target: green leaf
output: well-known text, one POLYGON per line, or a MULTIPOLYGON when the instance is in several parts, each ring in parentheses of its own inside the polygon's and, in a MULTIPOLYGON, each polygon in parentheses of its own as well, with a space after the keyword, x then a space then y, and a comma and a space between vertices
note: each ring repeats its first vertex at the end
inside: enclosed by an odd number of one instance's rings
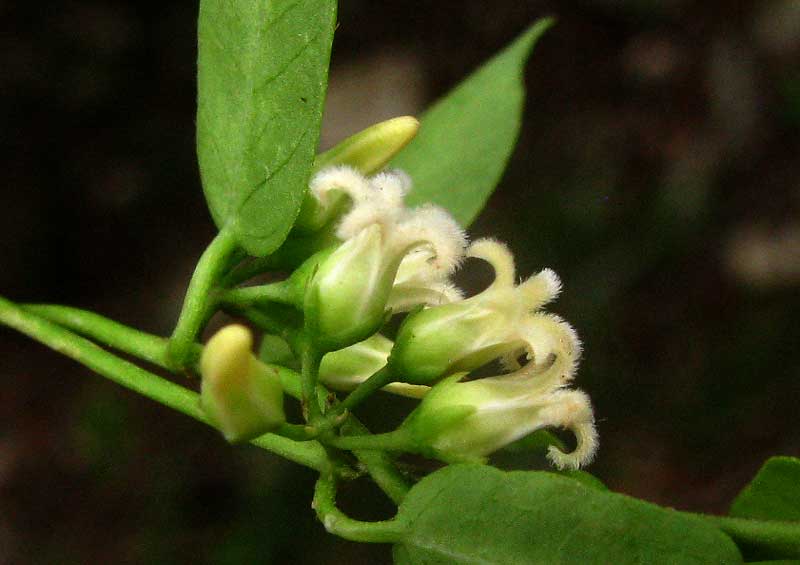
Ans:
POLYGON ((241 246, 251 255, 264 256, 280 246, 292 226, 303 199, 317 147, 336 12, 336 0, 201 0, 198 28, 198 87, 197 150, 205 195, 217 227, 231 225, 241 246))
POLYGON ((452 465, 430 475, 413 487, 401 505, 397 518, 406 529, 402 540, 395 546, 394 557, 397 564, 503 564, 596 563, 620 565, 650 563, 691 564, 742 563, 741 555, 732 541, 715 527, 698 518, 628 497, 584 486, 580 482, 545 472, 503 472, 491 467, 476 465, 452 465))
POLYGON ((481 210, 500 179, 512 152, 519 132, 525 95, 523 77, 524 65, 532 48, 539 38, 553 23, 553 19, 545 18, 536 22, 508 47, 486 63, 422 115, 420 130, 416 138, 392 161, 391 166, 403 169, 413 178, 414 188, 406 200, 411 205, 432 202, 447 208, 463 226, 469 225, 481 210))
POLYGON ((556 474, 578 481, 586 487, 602 491, 608 491, 608 489, 602 481, 593 475, 585 471, 579 470, 564 470, 560 471, 555 471, 556 474))
POLYGON ((750 484, 738 495, 731 506, 730 515, 736 517, 767 520, 800 521, 800 459, 789 457, 773 457, 767 461, 750 484))

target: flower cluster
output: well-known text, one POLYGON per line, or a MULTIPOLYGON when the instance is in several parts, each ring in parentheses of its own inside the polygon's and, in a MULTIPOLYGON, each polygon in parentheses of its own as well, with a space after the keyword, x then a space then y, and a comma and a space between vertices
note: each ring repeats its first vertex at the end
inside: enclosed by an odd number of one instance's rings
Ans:
MULTIPOLYGON (((301 220, 307 230, 331 229, 339 242, 309 258, 291 275, 295 308, 303 312, 303 337, 322 358, 315 379, 331 389, 348 392, 384 376, 378 387, 422 400, 399 429, 410 441, 407 449, 447 461, 478 461, 511 442, 545 427, 562 427, 575 433, 576 446, 569 454, 550 446, 548 456, 557 467, 578 468, 591 460, 598 444, 590 400, 583 392, 568 388, 575 373, 582 346, 570 324, 541 309, 556 298, 562 287, 557 275, 549 268, 517 283, 513 256, 504 244, 487 238, 469 244, 463 231, 446 211, 431 204, 411 209, 403 204, 412 182, 402 171, 382 172, 370 177, 347 165, 324 168, 313 178, 301 220), (467 257, 483 260, 494 268, 494 282, 483 291, 467 299, 450 278, 467 257), (392 340, 380 333, 389 318, 400 311, 409 313, 392 340), (474 379, 470 373, 498 359, 506 374, 474 379)), ((277 426, 283 417, 255 418, 262 401, 246 398, 250 394, 266 394, 276 406, 273 388, 264 388, 264 370, 247 355, 248 391, 236 395, 237 410, 251 415, 243 419, 257 423, 242 433, 228 432, 236 437, 277 426)), ((219 379, 232 379, 231 361, 214 361, 213 339, 203 359, 204 387, 216 392, 219 379)), ((236 410, 220 410, 217 402, 209 401, 209 412, 216 421, 236 420, 236 410)), ((235 347, 250 349, 237 333, 235 347)))
POLYGON ((458 224, 441 208, 429 205, 409 210, 402 205, 404 197, 410 187, 410 179, 401 172, 385 172, 368 179, 348 167, 336 167, 317 174, 311 184, 311 192, 324 210, 335 194, 346 194, 352 202, 350 209, 339 222, 335 233, 343 242, 320 261, 305 294, 304 309, 308 326, 319 348, 327 352, 339 350, 363 340, 376 333, 385 320, 388 311, 394 312, 405 311, 420 304, 438 304, 461 297, 447 281, 463 257, 466 239, 458 224))

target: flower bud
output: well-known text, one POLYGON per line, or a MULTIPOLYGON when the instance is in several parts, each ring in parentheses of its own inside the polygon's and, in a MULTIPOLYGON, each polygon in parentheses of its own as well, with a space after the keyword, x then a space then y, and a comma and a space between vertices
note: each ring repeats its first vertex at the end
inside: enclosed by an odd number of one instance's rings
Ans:
POLYGON ((472 370, 523 346, 522 340, 515 339, 514 330, 516 314, 493 302, 469 299, 463 301, 429 308, 410 314, 399 330, 395 346, 391 354, 389 362, 392 371, 406 383, 429 384, 453 373, 472 370))
POLYGON ((449 462, 481 461, 495 451, 533 432, 548 427, 562 427, 570 429, 576 435, 577 445, 573 452, 565 453, 551 445, 547 455, 558 468, 577 468, 588 463, 596 452, 597 442, 593 413, 588 397, 581 391, 561 389, 559 369, 555 364, 542 374, 526 369, 507 375, 460 382, 463 374, 454 375, 434 386, 403 425, 422 453, 449 462))
POLYGON ((474 242, 468 252, 468 256, 482 258, 491 264, 495 271, 495 280, 486 290, 471 298, 424 309, 408 316, 398 333, 395 346, 390 356, 389 367, 404 382, 422 384, 432 383, 453 373, 473 370, 494 359, 530 349, 528 334, 524 331, 525 323, 531 312, 551 299, 559 290, 558 280, 552 271, 545 270, 518 286, 514 285, 515 274, 512 256, 504 245, 490 240, 474 242))
POLYGON ((323 261, 311 281, 305 299, 304 311, 307 319, 306 325, 316 346, 322 351, 334 351, 361 341, 373 334, 379 329, 386 317, 386 304, 401 257, 386 253, 383 246, 381 225, 373 225, 346 241, 323 261))
POLYGON ((217 332, 206 344, 200 362, 202 379, 200 400, 202 408, 212 423, 218 427, 228 441, 232 443, 249 440, 275 429, 286 421, 283 409, 283 392, 277 373, 259 361, 251 352, 252 336, 249 329, 240 325, 229 325, 217 332))
POLYGON ((401 116, 375 124, 351 136, 327 151, 317 156, 314 167, 318 170, 333 165, 347 165, 353 167, 366 175, 372 175, 379 171, 416 136, 419 129, 419 121, 411 116, 401 116))
POLYGON ((316 231, 328 223, 345 206, 345 197, 349 195, 352 200, 357 200, 359 184, 358 175, 372 175, 381 169, 414 138, 419 128, 419 123, 414 117, 402 116, 376 124, 350 137, 324 153, 317 156, 314 167, 319 172, 312 180, 295 224, 297 228, 307 231, 316 231), (356 195, 352 192, 356 187, 356 195))
POLYGON ((330 388, 340 391, 348 391, 353 389, 359 384, 384 367, 393 343, 392 341, 380 334, 376 334, 367 339, 343 349, 329 353, 323 357, 319 371, 319 375, 321 382, 330 388))
POLYGON ((405 256, 416 249, 425 249, 430 267, 448 276, 462 257, 465 241, 463 233, 456 223, 444 210, 431 206, 406 211, 402 206, 403 196, 410 186, 408 177, 397 172, 380 174, 369 180, 367 191, 358 197, 351 211, 343 217, 337 229, 337 236, 345 241, 318 264, 307 286, 303 306, 307 329, 317 349, 324 352, 334 351, 362 341, 377 331, 386 319, 396 276, 405 256))
MULTIPOLYGON (((384 367, 393 345, 392 341, 380 334, 375 334, 369 338, 346 348, 329 353, 323 357, 319 371, 319 379, 329 388, 340 391, 349 391, 354 389, 361 383, 384 367)), ((426 386, 419 386, 402 383, 391 383, 383 389, 396 394, 420 399, 430 388, 426 386)))

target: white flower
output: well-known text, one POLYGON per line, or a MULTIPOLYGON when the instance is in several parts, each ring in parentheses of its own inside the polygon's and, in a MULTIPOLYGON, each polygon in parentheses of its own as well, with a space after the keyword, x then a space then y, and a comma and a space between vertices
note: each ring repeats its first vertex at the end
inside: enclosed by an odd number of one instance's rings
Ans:
POLYGON ((538 326, 533 332, 551 332, 553 347, 549 364, 543 368, 532 363, 511 374, 460 382, 463 375, 455 375, 434 386, 404 424, 422 451, 449 462, 480 460, 506 445, 540 429, 548 427, 561 427, 571 430, 576 438, 576 447, 571 453, 564 453, 552 445, 548 451, 548 458, 559 468, 577 468, 590 462, 596 451, 598 442, 591 405, 588 396, 582 392, 563 388, 566 383, 564 376, 572 370, 574 363, 571 353, 579 346, 572 339, 571 329, 558 319, 546 316, 532 322, 538 326))
POLYGON ((557 296, 561 285, 555 273, 546 269, 515 287, 515 269, 512 255, 504 245, 492 240, 480 240, 470 246, 466 256, 484 259, 495 269, 495 279, 489 287, 474 297, 428 308, 410 315, 400 329, 388 364, 397 377, 405 382, 421 384, 431 383, 448 375, 477 368, 496 358, 508 358, 508 362, 524 352, 537 364, 544 362, 547 356, 547 334, 537 333, 530 321, 532 314, 557 296))

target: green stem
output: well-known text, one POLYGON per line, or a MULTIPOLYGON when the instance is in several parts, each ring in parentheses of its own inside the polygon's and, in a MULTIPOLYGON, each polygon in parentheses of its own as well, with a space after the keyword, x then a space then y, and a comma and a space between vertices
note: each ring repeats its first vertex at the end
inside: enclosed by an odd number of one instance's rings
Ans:
POLYGON ((265 303, 276 302, 289 305, 293 305, 292 289, 285 280, 273 283, 248 287, 228 289, 220 293, 219 298, 223 304, 241 307, 246 307, 256 303, 265 303))
POLYGON ((316 253, 334 244, 339 241, 331 228, 326 227, 316 233, 304 235, 292 233, 278 250, 271 255, 264 257, 254 258, 247 262, 239 265, 230 271, 221 279, 220 284, 223 288, 231 288, 256 276, 269 271, 292 271, 306 259, 316 253))
POLYGON ((388 433, 364 435, 338 436, 328 436, 324 438, 324 443, 333 447, 346 450, 369 450, 392 451, 406 451, 410 452, 414 450, 414 445, 411 437, 406 429, 400 428, 388 433))
POLYGON ((234 232, 226 227, 221 230, 204 252, 199 260, 189 285, 178 321, 171 338, 168 348, 169 361, 173 369, 177 371, 184 370, 192 361, 192 346, 209 314, 211 306, 210 299, 212 289, 221 276, 237 248, 234 232))
MULTIPOLYGON (((357 449, 352 452, 365 467, 375 482, 392 501, 398 505, 402 502, 411 487, 404 477, 396 467, 391 457, 383 451, 377 450, 357 449)), ((351 415, 341 428, 342 433, 363 436, 370 432, 355 416, 351 415)))
POLYGON ((392 379, 392 373, 388 366, 385 366, 379 370, 357 386, 342 402, 332 409, 330 416, 335 418, 346 411, 352 411, 375 392, 390 383, 392 379))
MULTIPOLYGON (((277 314, 270 309, 258 308, 251 306, 245 307, 233 305, 224 305, 223 311, 232 316, 244 317, 252 323, 259 329, 265 332, 279 336, 289 343, 293 350, 298 347, 298 338, 297 323, 285 316, 277 314)), ((273 305, 277 307, 281 305, 273 305)))
POLYGON ((220 286, 224 288, 231 288, 263 273, 273 270, 280 270, 281 265, 272 254, 265 257, 252 258, 247 261, 240 264, 228 272, 220 281, 220 286))
POLYGON ((322 415, 319 403, 317 400, 317 389, 319 369, 322 356, 318 353, 308 340, 304 339, 300 347, 301 367, 302 401, 303 406, 307 413, 307 421, 313 425, 320 423, 322 415))
MULTIPOLYGON (((31 312, 25 310, 4 298, 0 297, 0 323, 12 328, 67 356, 115 382, 123 386, 202 422, 209 423, 199 404, 198 394, 147 371, 104 350, 90 341, 31 312)), ((315 442, 297 442, 272 434, 267 434, 252 441, 256 445, 293 461, 321 472, 331 472, 331 466, 323 447, 315 442)))
MULTIPOLYGON (((399 505, 411 488, 390 457, 382 451, 357 449, 352 452, 364 466, 375 482, 393 502, 399 505)), ((296 399, 302 399, 301 376, 290 369, 269 365, 277 371, 285 392, 296 399)), ((343 434, 367 435, 370 431, 351 413, 340 429, 343 434)), ((317 386, 317 397, 323 400, 329 395, 322 385, 317 386)))
POLYGON ((696 514, 691 514, 714 524, 731 537, 740 548, 746 559, 800 559, 800 522, 792 522, 750 519, 696 514))
MULTIPOLYGON (((160 367, 168 369, 170 365, 167 351, 169 339, 140 331, 95 313, 77 308, 59 305, 41 304, 26 304, 20 306, 25 310, 76 332, 114 349, 130 354, 160 367)), ((193 344, 192 357, 199 357, 203 347, 199 344, 193 344)))
POLYGON ((314 440, 316 436, 316 432, 313 426, 284 423, 276 431, 277 434, 299 442, 314 440))
POLYGON ((404 529, 401 523, 394 520, 371 522, 356 520, 347 516, 338 509, 335 504, 336 488, 335 480, 328 476, 321 476, 316 483, 314 497, 312 505, 328 532, 351 541, 371 543, 395 543, 402 539, 404 529))

